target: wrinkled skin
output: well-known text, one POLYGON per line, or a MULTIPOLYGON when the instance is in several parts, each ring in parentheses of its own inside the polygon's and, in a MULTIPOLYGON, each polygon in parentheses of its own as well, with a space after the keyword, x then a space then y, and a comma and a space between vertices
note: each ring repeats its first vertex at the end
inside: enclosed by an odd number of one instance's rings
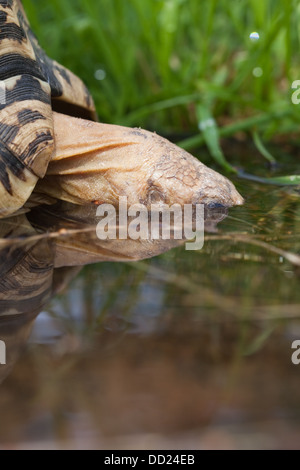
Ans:
POLYGON ((36 189, 37 192, 78 204, 93 202, 97 204, 110 203, 117 206, 120 196, 127 196, 129 204, 141 203, 149 207, 151 203, 180 204, 190 204, 203 203, 209 206, 221 205, 227 207, 243 204, 243 199, 229 180, 216 172, 208 168, 191 155, 158 135, 144 130, 91 122, 54 113, 54 122, 56 150, 48 169, 46 177, 40 181, 36 189))

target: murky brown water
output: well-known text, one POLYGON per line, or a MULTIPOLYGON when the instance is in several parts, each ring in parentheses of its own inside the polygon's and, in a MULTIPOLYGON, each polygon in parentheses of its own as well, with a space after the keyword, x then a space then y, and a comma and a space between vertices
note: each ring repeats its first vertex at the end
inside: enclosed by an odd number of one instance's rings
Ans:
MULTIPOLYGON (((107 449, 300 448, 300 366, 292 363, 292 342, 300 337, 300 258, 296 256, 300 249, 300 198, 297 190, 263 186, 240 180, 237 187, 246 198, 245 206, 230 210, 228 217, 221 222, 217 233, 207 233, 203 250, 188 252, 182 246, 169 250, 170 245, 152 247, 153 255, 170 250, 149 260, 131 262, 129 257, 150 254, 149 248, 132 244, 124 254, 124 263, 104 262, 84 267, 81 271, 75 267, 54 269, 56 250, 61 259, 63 250, 70 265, 82 262, 85 245, 99 258, 113 259, 118 249, 115 245, 96 250, 87 233, 77 244, 75 255, 68 245, 68 239, 62 231, 51 237, 37 238, 33 220, 22 217, 1 224, 1 237, 18 237, 18 243, 2 245, 0 255, 0 339, 7 345, 7 365, 0 365, 0 448, 100 448, 107 449), (61 292, 53 297, 53 290, 61 292)), ((65 220, 57 229, 72 227, 65 220)))

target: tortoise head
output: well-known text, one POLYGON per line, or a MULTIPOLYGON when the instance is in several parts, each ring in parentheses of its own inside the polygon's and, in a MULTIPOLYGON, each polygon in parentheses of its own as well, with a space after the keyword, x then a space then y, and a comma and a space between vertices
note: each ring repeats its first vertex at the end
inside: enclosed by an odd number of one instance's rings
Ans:
POLYGON ((142 203, 149 207, 152 203, 179 204, 191 204, 202 203, 210 207, 216 205, 227 207, 242 204, 243 200, 233 185, 227 178, 208 168, 191 155, 158 135, 147 131, 106 124, 94 123, 54 113, 56 151, 48 169, 47 176, 38 183, 37 190, 42 193, 78 204, 85 204, 89 202, 119 204, 119 196, 127 196, 129 204, 142 203))

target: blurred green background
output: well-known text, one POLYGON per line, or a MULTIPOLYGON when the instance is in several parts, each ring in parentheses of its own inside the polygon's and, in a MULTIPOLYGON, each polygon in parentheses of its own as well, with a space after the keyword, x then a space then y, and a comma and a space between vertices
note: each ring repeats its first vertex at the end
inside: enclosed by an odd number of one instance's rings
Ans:
POLYGON ((131 126, 140 126, 167 136, 189 150, 205 142, 214 158, 226 167, 218 137, 250 134, 259 150, 267 158, 272 160, 263 144, 272 139, 298 133, 300 118, 299 107, 290 101, 294 91, 291 87, 294 80, 300 79, 299 54, 300 26, 300 5, 298 0, 234 0, 50 0, 42 4, 37 0, 23 0, 24 5, 33 29, 47 53, 77 74, 84 80, 94 97, 100 121, 131 126), (259 34, 259 40, 251 40, 250 36, 254 31, 259 34))

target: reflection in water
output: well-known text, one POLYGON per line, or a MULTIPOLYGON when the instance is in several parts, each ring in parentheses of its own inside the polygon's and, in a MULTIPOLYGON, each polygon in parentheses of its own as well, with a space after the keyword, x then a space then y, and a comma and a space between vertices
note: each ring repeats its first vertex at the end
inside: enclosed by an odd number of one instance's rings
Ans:
MULTIPOLYGON (((96 231, 97 218, 95 206, 75 206, 69 203, 60 203, 52 207, 37 208, 28 215, 24 214, 1 221, 0 228, 0 303, 0 339, 5 342, 7 350, 7 365, 0 368, 0 382, 6 377, 26 343, 35 318, 53 295, 61 291, 78 272, 83 265, 102 261, 135 261, 156 256, 184 243, 184 240, 109 240, 102 241, 97 238, 96 231)), ((211 210, 206 212, 206 223, 215 227, 218 221, 222 220, 226 215, 222 210, 211 210)))
POLYGON ((0 251, 0 339, 5 342, 7 351, 6 364, 0 367, 0 383, 7 376, 25 344, 30 333, 33 322, 40 309, 51 298, 54 255, 53 248, 47 239, 35 240, 27 242, 26 239, 36 234, 25 215, 1 221, 0 228, 1 237, 4 247, 0 251), (8 243, 13 238, 24 240, 21 244, 8 243), (3 240, 7 240, 8 244, 6 246, 3 240))
MULTIPOLYGON (((291 363, 292 342, 300 338, 300 300, 298 254, 300 251, 300 200, 298 191, 264 187, 244 181, 242 192, 246 197, 247 205, 232 210, 219 226, 219 231, 206 236, 204 248, 199 252, 188 252, 179 246, 147 261, 99 264, 84 267, 64 292, 38 308, 37 302, 28 314, 5 316, 0 336, 15 342, 16 356, 20 345, 25 343, 33 316, 40 309, 28 347, 21 353, 13 371, 0 386, 0 447, 51 448, 125 448, 172 449, 211 448, 299 448, 300 426, 300 367, 291 363), (287 253, 296 256, 289 261, 287 253)), ((73 267, 75 257, 84 263, 83 243, 58 230, 75 228, 76 215, 45 215, 46 222, 36 212, 16 228, 27 227, 28 233, 18 232, 18 246, 38 242, 37 234, 45 223, 50 233, 40 240, 43 252, 54 253, 50 266, 64 265, 63 246, 67 246, 66 267, 53 268, 52 292, 60 291, 80 268, 73 267)), ((89 241, 93 256, 117 256, 116 245, 111 249, 104 244, 100 251, 89 241)), ((80 231, 85 230, 92 220, 82 221, 78 214, 80 231)), ((144 251, 137 245, 135 250, 146 258, 148 248, 144 251)), ((40 269, 45 272, 35 251, 40 269)), ((1 282, 9 281, 9 273, 1 282)))

